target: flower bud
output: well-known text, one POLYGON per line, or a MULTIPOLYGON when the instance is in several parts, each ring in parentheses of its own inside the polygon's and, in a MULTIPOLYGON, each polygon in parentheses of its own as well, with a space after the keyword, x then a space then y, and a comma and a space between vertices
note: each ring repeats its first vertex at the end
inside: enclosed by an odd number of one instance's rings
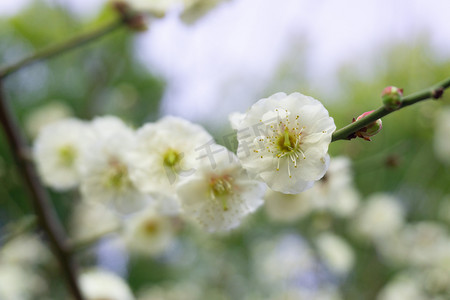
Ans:
POLYGON ((383 91, 381 96, 382 98, 383 103, 386 109, 391 111, 399 109, 402 103, 403 91, 403 89, 398 88, 394 86, 387 86, 383 91))
MULTIPOLYGON (((382 122, 380 118, 372 123, 362 128, 356 132, 355 133, 356 136, 364 139, 368 141, 371 141, 370 137, 378 133, 382 128, 382 122)), ((373 112, 374 110, 363 113, 359 116, 358 116, 356 120, 353 121, 357 121, 365 117, 373 112)))
POLYGON ((143 14, 135 11, 131 8, 129 4, 123 1, 114 1, 112 4, 114 9, 116 10, 122 19, 129 29, 136 31, 143 31, 147 30, 147 26, 145 18, 143 14))

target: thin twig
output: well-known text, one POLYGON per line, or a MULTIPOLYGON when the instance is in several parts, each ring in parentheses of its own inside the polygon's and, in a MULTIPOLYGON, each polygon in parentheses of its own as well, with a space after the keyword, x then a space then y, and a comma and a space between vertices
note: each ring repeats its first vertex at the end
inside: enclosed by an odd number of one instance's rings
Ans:
MULTIPOLYGON (((383 106, 374 111, 370 114, 334 132, 332 136, 332 142, 339 140, 348 139, 349 136, 356 132, 360 129, 385 116, 396 111, 386 110, 383 106)), ((425 89, 421 91, 404 97, 401 108, 403 108, 424 100, 432 98, 436 99, 441 97, 445 89, 450 88, 450 78, 448 78, 430 88, 425 89)))
POLYGON ((118 19, 95 30, 83 33, 68 40, 55 45, 49 46, 43 49, 36 52, 30 56, 22 59, 19 61, 9 66, 4 67, 0 69, 0 79, 4 78, 21 69, 26 66, 28 66, 39 61, 44 60, 76 48, 98 39, 99 38, 115 30, 120 27, 124 24, 124 19, 118 19))
POLYGON ((80 290, 77 279, 77 272, 71 258, 69 246, 62 227, 50 202, 49 196, 43 187, 32 164, 23 153, 27 147, 22 133, 19 129, 13 114, 11 113, 2 88, 2 82, 0 79, 0 121, 6 136, 6 139, 10 147, 20 173, 24 181, 26 188, 30 194, 38 222, 40 226, 46 234, 51 247, 61 267, 62 272, 73 295, 78 300, 84 300, 80 290))

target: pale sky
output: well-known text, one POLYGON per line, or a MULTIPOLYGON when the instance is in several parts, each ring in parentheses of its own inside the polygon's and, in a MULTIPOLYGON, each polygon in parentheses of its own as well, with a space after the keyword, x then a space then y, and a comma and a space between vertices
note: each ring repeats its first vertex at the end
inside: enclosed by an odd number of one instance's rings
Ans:
MULTIPOLYGON (((168 84, 164 97, 163 114, 173 114, 183 116, 194 121, 211 121, 219 127, 226 123, 228 114, 233 111, 245 109, 261 97, 281 90, 274 90, 273 76, 286 54, 305 44, 304 58, 306 66, 299 66, 298 71, 307 81, 310 92, 320 88, 322 95, 333 93, 336 88, 336 71, 341 64, 350 60, 358 62, 358 69, 354 72, 369 73, 373 67, 373 57, 379 52, 380 46, 391 41, 401 41, 413 43, 418 34, 428 33, 431 48, 443 59, 450 59, 450 23, 448 15, 450 8, 449 0, 288 0, 232 0, 221 5, 194 25, 186 26, 175 16, 171 15, 162 20, 153 23, 150 30, 136 37, 136 52, 138 59, 147 65, 151 71, 165 78, 168 84)), ((51 2, 65 3, 78 14, 93 16, 105 0, 45 0, 51 2)), ((25 0, 0 0, 0 14, 13 14, 25 0)), ((280 87, 291 89, 294 84, 288 82, 280 87)))

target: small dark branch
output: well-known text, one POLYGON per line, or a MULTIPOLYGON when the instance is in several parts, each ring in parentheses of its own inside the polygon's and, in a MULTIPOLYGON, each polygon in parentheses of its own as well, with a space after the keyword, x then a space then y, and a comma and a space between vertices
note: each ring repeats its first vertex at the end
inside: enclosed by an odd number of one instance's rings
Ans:
POLYGON ((6 101, 2 86, 2 82, 0 79, 0 121, 5 133, 6 138, 17 164, 17 167, 24 181, 25 187, 28 191, 36 213, 37 221, 40 226, 46 234, 50 245, 61 267, 62 272, 73 295, 78 300, 84 300, 78 284, 76 269, 71 258, 69 245, 62 227, 50 202, 49 196, 43 187, 38 177, 35 169, 33 163, 22 155, 27 147, 22 133, 18 127, 14 116, 11 112, 6 101))
MULTIPOLYGON (((396 111, 391 111, 386 109, 382 106, 363 118, 344 127, 334 132, 332 136, 332 142, 339 140, 350 139, 354 133, 381 118, 387 115, 396 111)), ((430 88, 415 93, 404 97, 400 109, 411 105, 424 100, 434 98, 432 99, 436 99, 441 98, 445 90, 450 87, 450 78, 448 78, 430 88)))
POLYGON ((76 48, 89 43, 111 32, 120 27, 124 24, 124 20, 120 19, 112 22, 104 26, 89 32, 84 33, 74 37, 68 40, 55 45, 50 46, 38 51, 30 56, 23 59, 9 66, 0 69, 0 79, 4 78, 21 69, 22 68, 42 60, 44 60, 76 48))

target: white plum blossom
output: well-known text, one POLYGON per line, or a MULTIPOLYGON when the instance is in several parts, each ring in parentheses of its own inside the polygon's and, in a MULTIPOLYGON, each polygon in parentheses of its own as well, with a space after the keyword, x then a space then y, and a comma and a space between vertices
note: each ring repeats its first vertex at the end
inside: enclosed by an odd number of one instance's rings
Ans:
POLYGON ((167 116, 157 122, 146 124, 137 131, 136 145, 130 150, 128 156, 131 167, 130 172, 130 177, 135 185, 143 192, 160 194, 154 197, 157 202, 161 197, 163 201, 176 202, 176 200, 169 198, 175 198, 175 188, 180 178, 192 175, 195 171, 198 162, 198 158, 202 153, 201 148, 209 145, 213 140, 212 136, 200 126, 178 117, 167 116))
POLYGON ((22 300, 43 299, 42 294, 48 290, 47 281, 32 269, 32 268, 10 263, 0 263, 0 299, 9 300, 22 300))
POLYGON ((137 253, 147 255, 159 255, 169 248, 174 240, 175 234, 175 228, 171 217, 159 213, 153 206, 149 206, 148 208, 135 214, 126 222, 124 236, 128 249, 137 253))
POLYGON ((339 217, 349 217, 355 212, 359 204, 359 195, 353 184, 353 178, 350 166, 350 160, 346 157, 331 158, 329 168, 327 172, 320 180, 316 182, 312 188, 298 194, 286 194, 270 190, 266 194, 265 198, 266 202, 265 205, 267 213, 272 220, 290 222, 295 221, 314 211, 324 212, 323 211, 329 212, 339 217))
POLYGON ((357 213, 354 223, 356 232, 363 237, 375 240, 381 239, 391 235, 402 228, 404 224, 404 217, 405 213, 403 208, 397 198, 389 194, 379 193, 380 194, 375 194, 369 197, 357 213))
POLYGON ((421 286, 421 282, 417 277, 407 273, 400 273, 384 287, 378 295, 376 299, 379 300, 397 300, 401 299, 416 300, 428 300, 430 299, 421 286))
POLYGON ((267 98, 259 100, 249 110, 240 122, 238 116, 232 119, 239 124, 232 124, 237 130, 238 147, 237 154, 243 166, 251 174, 263 180, 273 190, 285 193, 299 193, 309 188, 326 173, 329 162, 328 147, 331 141, 331 136, 336 128, 333 119, 329 116, 328 112, 320 102, 314 98, 297 93, 288 94, 278 93, 267 98))
POLYGON ((141 193, 130 179, 130 167, 127 158, 127 156, 135 141, 135 134, 133 130, 126 125, 119 119, 115 117, 107 116, 109 117, 99 117, 93 120, 91 124, 91 129, 93 133, 93 138, 89 143, 88 151, 84 153, 80 168, 82 177, 80 188, 83 200, 96 203, 107 204, 120 211, 127 212, 135 210, 143 206, 148 201, 148 196, 141 193))
POLYGON ((80 201, 74 208, 71 216, 70 225, 72 236, 75 240, 85 240, 112 232, 117 231, 121 226, 121 220, 117 214, 110 210, 104 209, 104 205, 98 204, 100 203, 80 201))
POLYGON ((355 261, 355 255, 353 250, 349 244, 342 238, 332 233, 328 232, 324 232, 319 235, 315 240, 319 255, 330 270, 337 275, 345 275, 353 268, 355 261))
POLYGON ((113 273, 99 269, 93 269, 86 272, 81 275, 79 280, 80 288, 86 300, 108 299, 109 300, 131 300, 135 299, 129 287, 125 281, 120 277, 113 273))
POLYGON ((45 126, 50 124, 61 120, 70 118, 73 116, 73 112, 71 108, 61 101, 54 101, 41 106, 30 113, 26 117, 24 126, 27 133, 34 139, 45 126))
POLYGON ((79 169, 80 159, 89 138, 89 132, 86 123, 76 119, 65 119, 49 124, 43 128, 37 137, 34 143, 33 152, 38 171, 44 183, 49 186, 57 190, 67 190, 75 187, 79 184, 80 178, 79 169))
POLYGON ((197 284, 189 282, 178 282, 174 283, 158 285, 154 285, 139 292, 137 300, 181 300, 179 299, 188 300, 194 300, 203 299, 202 294, 204 297, 204 290, 200 288, 197 284))
POLYGON ((307 241, 295 234, 282 234, 282 235, 265 239, 261 242, 255 243, 254 248, 252 253, 254 266, 254 272, 258 277, 263 286, 271 287, 278 286, 283 286, 294 283, 300 284, 298 279, 303 277, 306 273, 309 279, 317 275, 318 267, 318 261, 313 251, 307 241))
POLYGON ((0 248, 0 263, 6 263, 24 266, 31 266, 37 264, 43 264, 51 260, 51 254, 47 248, 36 234, 28 234, 23 234, 14 238, 0 248))
POLYGON ((221 146, 215 144, 213 152, 215 153, 213 157, 206 157, 200 160, 196 173, 192 176, 186 178, 178 184, 177 192, 180 198, 183 210, 186 216, 195 220, 205 229, 210 232, 221 231, 226 231, 238 226, 243 218, 250 213, 254 212, 263 202, 262 198, 265 192, 265 185, 261 182, 256 180, 250 179, 247 173, 242 167, 233 153, 221 146), (213 164, 209 159, 214 159, 213 164))
POLYGON ((350 160, 346 157, 334 157, 331 158, 328 170, 324 177, 317 181, 313 187, 303 193, 305 198, 309 199, 310 203, 314 210, 324 211, 328 211, 339 217, 349 217, 355 212, 359 204, 359 195, 353 184, 353 179, 350 160))
POLYGON ((404 256, 407 260, 409 264, 421 267, 436 264, 440 264, 444 258, 450 258, 448 254, 450 251, 450 239, 446 227, 439 223, 430 221, 424 221, 406 226, 401 232, 400 239, 404 246, 404 256))

